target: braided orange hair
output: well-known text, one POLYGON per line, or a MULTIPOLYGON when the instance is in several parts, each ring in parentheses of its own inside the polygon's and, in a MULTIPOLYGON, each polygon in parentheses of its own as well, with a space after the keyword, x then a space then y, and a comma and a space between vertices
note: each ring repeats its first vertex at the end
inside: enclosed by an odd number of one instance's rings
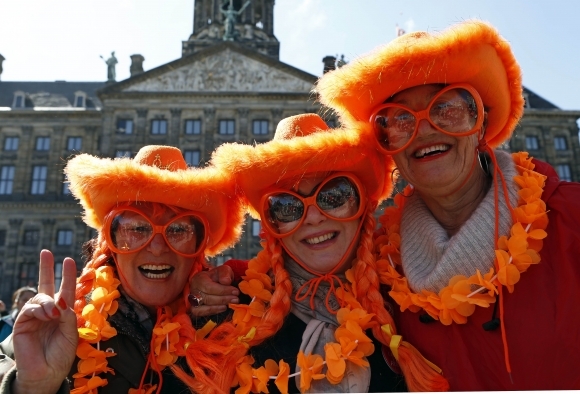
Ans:
MULTIPOLYGON (((356 295, 357 299, 368 313, 374 313, 377 324, 372 327, 373 336, 384 345, 389 346, 393 336, 397 334, 394 319, 385 307, 384 299, 380 291, 380 280, 378 274, 375 257, 373 253, 373 235, 375 227, 375 219, 373 213, 377 206, 377 202, 370 202, 364 219, 359 246, 357 250, 357 259, 353 266, 354 275, 356 286, 356 295), (391 325, 391 334, 387 333, 380 328, 385 325, 391 325)), ((408 389, 412 391, 449 391, 449 385, 445 378, 429 366, 427 362, 417 350, 406 342, 402 342, 398 350, 398 362, 404 374, 408 389)))

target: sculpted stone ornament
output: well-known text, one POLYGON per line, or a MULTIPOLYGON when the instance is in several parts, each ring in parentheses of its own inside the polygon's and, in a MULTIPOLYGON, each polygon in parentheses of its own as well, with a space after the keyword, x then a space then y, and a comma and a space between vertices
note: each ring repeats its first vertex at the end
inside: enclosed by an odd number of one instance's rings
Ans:
POLYGON ((123 91, 139 91, 158 92, 167 91, 180 92, 191 91, 224 92, 228 91, 293 92, 308 93, 312 88, 312 83, 308 82, 290 74, 227 49, 224 51, 150 79, 134 84, 123 91))
POLYGON ((103 56, 100 56, 105 62, 107 65, 107 82, 116 82, 116 72, 115 67, 118 62, 117 58, 115 56, 115 52, 113 51, 110 58, 105 60, 103 56))
POLYGON ((250 4, 250 0, 246 1, 246 3, 237 12, 233 7, 233 0, 229 0, 229 4, 228 9, 224 11, 220 9, 220 11, 224 16, 224 21, 225 29, 223 37, 223 41, 234 41, 236 37, 235 25, 238 16, 242 14, 246 7, 250 4))

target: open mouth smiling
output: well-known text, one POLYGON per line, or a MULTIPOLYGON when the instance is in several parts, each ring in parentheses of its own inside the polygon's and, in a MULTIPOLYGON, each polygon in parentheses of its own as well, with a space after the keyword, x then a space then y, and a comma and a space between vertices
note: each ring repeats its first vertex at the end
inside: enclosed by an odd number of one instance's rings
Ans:
POLYGON ((306 238, 302 241, 310 245, 316 245, 334 238, 338 235, 338 232, 329 232, 329 233, 314 237, 310 238, 306 238))
POLYGON ((423 148, 422 148, 414 152, 413 157, 419 159, 426 157, 433 156, 439 154, 441 154, 447 151, 451 148, 451 146, 446 144, 438 144, 436 145, 431 146, 423 148))
POLYGON ((146 264, 138 267, 139 271, 147 278, 152 279, 165 279, 174 271, 174 267, 167 265, 160 265, 146 264))

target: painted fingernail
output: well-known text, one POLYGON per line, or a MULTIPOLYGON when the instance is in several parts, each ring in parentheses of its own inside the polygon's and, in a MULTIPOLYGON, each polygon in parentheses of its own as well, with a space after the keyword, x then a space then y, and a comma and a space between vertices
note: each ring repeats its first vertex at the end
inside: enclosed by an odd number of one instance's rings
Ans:
POLYGON ((58 307, 62 310, 66 310, 67 309, 67 305, 65 300, 61 297, 57 302, 58 307))
POLYGON ((239 299, 238 298, 234 298, 229 302, 232 303, 237 304, 239 303, 239 299))
POLYGON ((53 307, 52 311, 52 315, 53 317, 57 317, 60 316, 60 312, 56 306, 54 307, 53 307))
POLYGON ((239 291, 238 289, 234 289, 232 292, 232 295, 237 296, 239 295, 239 291))

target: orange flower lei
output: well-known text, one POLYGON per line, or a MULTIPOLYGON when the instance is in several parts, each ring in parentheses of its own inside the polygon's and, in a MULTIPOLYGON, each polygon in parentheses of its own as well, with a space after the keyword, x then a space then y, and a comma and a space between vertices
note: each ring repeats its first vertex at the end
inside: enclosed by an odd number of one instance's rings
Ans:
MULTIPOLYGON (((114 370, 108 366, 107 358, 117 355, 111 349, 101 350, 100 345, 101 340, 107 340, 117 335, 116 329, 110 326, 108 320, 117 310, 120 293, 117 289, 121 282, 115 277, 114 267, 108 266, 102 266, 94 271, 93 289, 89 301, 84 307, 78 321, 79 342, 76 354, 80 359, 77 365, 77 372, 73 375, 75 387, 70 394, 98 394, 98 388, 107 385, 108 381, 97 374, 108 372, 114 374, 114 370), (91 345, 96 343, 96 348, 91 345)), ((173 365, 179 356, 184 355, 190 343, 185 336, 180 335, 180 329, 185 325, 182 319, 190 319, 186 314, 173 315, 169 306, 158 310, 158 318, 152 334, 152 347, 146 369, 150 365, 158 374, 166 367, 173 365)), ((159 386, 141 383, 141 387, 137 389, 129 389, 128 394, 152 394, 159 386)), ((203 339, 216 324, 210 320, 202 329, 195 331, 195 339, 203 339)), ((186 308, 183 304, 180 308, 186 308)))
MULTIPOLYGON (((238 360, 236 367, 236 374, 232 387, 241 386, 234 392, 238 394, 257 393, 268 393, 267 385, 269 380, 274 380, 280 392, 287 393, 289 378, 300 375, 300 391, 304 392, 310 388, 312 380, 327 378, 331 384, 337 384, 343 379, 346 368, 346 360, 368 368, 370 363, 362 358, 370 355, 374 352, 374 345, 369 337, 365 335, 365 330, 377 323, 373 321, 374 314, 368 314, 352 294, 353 273, 349 269, 345 274, 348 282, 344 287, 346 291, 339 287, 336 292, 337 298, 345 303, 345 307, 338 310, 337 319, 340 325, 335 332, 336 342, 330 342, 325 345, 325 358, 316 354, 305 354, 300 351, 296 362, 301 371, 290 374, 290 366, 282 360, 278 363, 270 358, 259 368, 252 368, 254 361, 253 356, 247 355, 238 360), (322 372, 326 364, 326 373, 322 372)), ((251 340, 271 298, 273 289, 272 280, 268 274, 269 268, 269 257, 264 253, 259 253, 254 259, 250 260, 243 280, 239 285, 239 290, 253 298, 249 305, 229 305, 234 311, 232 320, 241 334, 237 341, 246 344, 251 340)))
POLYGON ((440 290, 438 294, 424 289, 419 293, 414 293, 409 287, 407 279, 397 271, 396 266, 401 264, 400 248, 401 238, 399 232, 404 198, 401 194, 395 195, 395 206, 386 208, 379 220, 382 225, 383 234, 377 237, 374 242, 380 281, 391 286, 390 296, 400 305, 402 311, 408 309, 414 313, 422 309, 435 319, 446 325, 455 323, 462 324, 467 323, 467 317, 473 314, 476 306, 486 307, 495 302, 499 284, 506 286, 510 293, 514 291, 514 285, 520 280, 520 273, 525 272, 529 266, 540 262, 539 252, 543 245, 542 239, 547 236, 545 229, 548 223, 546 205, 541 199, 546 176, 533 171, 535 166, 526 152, 511 154, 518 172, 514 179, 515 183, 520 187, 518 207, 513 210, 514 223, 509 237, 503 236, 498 239, 493 269, 483 275, 478 269, 476 274, 468 278, 462 275, 458 275, 451 278, 448 286, 440 290))

